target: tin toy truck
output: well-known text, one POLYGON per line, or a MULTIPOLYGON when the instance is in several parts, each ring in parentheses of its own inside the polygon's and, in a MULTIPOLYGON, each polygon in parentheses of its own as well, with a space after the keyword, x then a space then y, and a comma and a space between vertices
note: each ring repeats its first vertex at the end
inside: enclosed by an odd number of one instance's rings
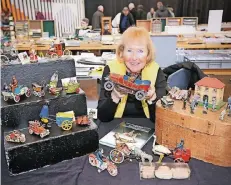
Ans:
POLYGON ((20 131, 15 130, 13 131, 9 134, 5 136, 5 140, 9 142, 12 142, 21 143, 19 142, 24 143, 26 141, 25 134, 21 133, 20 131))
POLYGON ((135 78, 131 77, 127 75, 121 75, 113 73, 109 73, 111 74, 109 76, 105 78, 106 81, 104 85, 105 90, 110 91, 112 91, 113 90, 115 86, 120 90, 127 93, 136 95, 135 96, 138 101, 144 100, 144 99, 150 87, 151 82, 148 80, 139 80, 135 78))
POLYGON ((89 157, 89 163, 93 166, 97 167, 99 173, 107 169, 108 173, 112 176, 116 176, 118 174, 118 170, 116 165, 111 162, 110 161, 107 157, 103 155, 103 149, 99 149, 95 152, 90 154, 89 157))

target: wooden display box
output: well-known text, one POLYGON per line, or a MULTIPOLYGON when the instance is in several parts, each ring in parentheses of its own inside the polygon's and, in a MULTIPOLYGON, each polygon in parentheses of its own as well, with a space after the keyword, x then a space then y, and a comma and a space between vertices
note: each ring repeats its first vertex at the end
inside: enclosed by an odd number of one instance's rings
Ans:
POLYGON ((231 167, 231 149, 230 151, 231 143, 231 117, 226 116, 224 121, 219 120, 221 110, 216 112, 208 111, 208 114, 203 114, 203 108, 198 106, 195 111, 195 114, 191 114, 189 106, 188 104, 186 110, 182 110, 183 105, 183 101, 175 101, 174 106, 170 109, 166 109, 162 107, 159 102, 157 103, 156 114, 155 132, 157 137, 157 143, 165 146, 171 148, 169 149, 174 149, 181 139, 184 139, 185 147, 190 149, 192 157, 198 159, 217 165, 227 167, 231 167))
POLYGON ((149 32, 151 32, 152 26, 152 20, 137 20, 136 22, 136 26, 139 27, 143 27, 144 28, 149 32))
POLYGON ((111 17, 103 17, 102 16, 101 21, 102 35, 111 35, 112 33, 112 28, 111 17))

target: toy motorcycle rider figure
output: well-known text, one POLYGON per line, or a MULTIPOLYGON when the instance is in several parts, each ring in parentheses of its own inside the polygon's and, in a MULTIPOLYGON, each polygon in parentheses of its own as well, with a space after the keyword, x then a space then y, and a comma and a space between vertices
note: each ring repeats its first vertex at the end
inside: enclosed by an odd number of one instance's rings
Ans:
POLYGON ((11 89, 11 90, 13 93, 15 89, 18 85, 18 82, 15 76, 13 76, 12 79, 12 81, 10 85, 11 89))

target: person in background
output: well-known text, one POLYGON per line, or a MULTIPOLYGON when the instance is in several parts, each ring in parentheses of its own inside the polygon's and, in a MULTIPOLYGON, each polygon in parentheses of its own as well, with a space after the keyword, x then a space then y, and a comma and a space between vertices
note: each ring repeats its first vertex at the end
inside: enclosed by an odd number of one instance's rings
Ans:
POLYGON ((132 14, 133 18, 133 19, 136 25, 136 17, 137 11, 136 11, 134 3, 129 3, 128 7, 131 14, 132 14))
POLYGON ((121 14, 119 28, 119 32, 122 34, 125 30, 131 26, 135 25, 135 22, 134 22, 132 14, 130 13, 128 7, 124 7, 121 14))
POLYGON ((170 6, 167 7, 167 8, 169 12, 171 15, 171 17, 175 17, 175 15, 173 11, 173 8, 170 6))
POLYGON ((93 14, 92 21, 92 27, 93 31, 95 29, 101 29, 101 17, 105 16, 104 15, 103 11, 104 13, 104 8, 101 4, 100 7, 99 5, 97 11, 93 14))
POLYGON ((112 27, 114 28, 118 28, 120 23, 121 12, 119 12, 112 21, 112 27))
POLYGON ((9 17, 13 15, 12 14, 11 11, 7 8, 6 8, 2 10, 1 16, 1 20, 3 25, 8 25, 9 23, 9 17))
POLYGON ((149 34, 145 28, 139 27, 129 27, 123 34, 121 38, 121 42, 118 46, 116 52, 117 59, 108 63, 108 64, 104 69, 101 86, 100 95, 98 103, 98 119, 103 122, 108 122, 116 118, 128 117, 137 118, 148 118, 154 122, 155 120, 155 112, 156 102, 161 98, 166 95, 166 81, 165 76, 163 72, 159 66, 154 60, 154 50, 152 41, 149 34), (146 95, 144 100, 140 101, 135 98, 135 95, 128 94, 122 91, 121 88, 116 87, 111 91, 106 91, 104 87, 106 81, 105 77, 106 77, 111 73, 115 73, 121 75, 127 75, 130 77, 136 76, 134 84, 137 80, 139 84, 141 80, 149 80, 151 83, 150 87, 146 95))
POLYGON ((154 14, 156 14, 154 8, 151 8, 149 13, 148 11, 147 17, 147 20, 155 18, 156 15, 154 14))
POLYGON ((45 17, 42 12, 40 12, 36 7, 35 12, 36 21, 37 20, 45 20, 45 17))
POLYGON ((158 2, 157 5, 158 10, 156 12, 156 17, 171 17, 171 15, 167 8, 164 6, 162 2, 158 2))
POLYGON ((81 27, 76 29, 79 31, 76 31, 77 36, 76 34, 75 37, 81 36, 79 37, 81 37, 85 35, 87 33, 91 31, 91 26, 89 26, 89 19, 87 18, 83 18, 81 21, 81 27))
POLYGON ((136 20, 146 20, 147 18, 147 14, 144 10, 144 9, 143 5, 138 5, 137 8, 136 20))
POLYGON ((87 18, 83 18, 81 21, 81 28, 84 29, 88 28, 89 23, 89 19, 87 18))

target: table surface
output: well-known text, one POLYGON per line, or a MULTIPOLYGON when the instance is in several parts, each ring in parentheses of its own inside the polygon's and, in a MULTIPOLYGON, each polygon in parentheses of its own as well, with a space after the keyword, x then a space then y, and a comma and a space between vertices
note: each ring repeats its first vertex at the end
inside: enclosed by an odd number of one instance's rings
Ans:
MULTIPOLYGON (((18 176, 10 177, 6 168, 6 163, 2 151, 2 184, 7 185, 23 185, 27 184, 40 185, 46 184, 53 185, 75 185, 79 184, 90 185, 94 184, 101 185, 123 185, 128 184, 137 185, 141 184, 142 185, 170 185, 218 185, 229 185, 231 181, 231 168, 226 168, 217 166, 194 159, 190 159, 189 165, 191 169, 191 176, 189 180, 161 180, 157 179, 144 180, 140 180, 139 174, 139 170, 138 161, 135 160, 131 162, 125 162, 117 166, 119 173, 116 177, 112 177, 105 171, 98 173, 96 168, 91 166, 88 161, 88 155, 84 156, 63 162, 20 175, 18 176)), ((122 121, 121 119, 116 119, 111 122, 107 123, 102 123, 98 122, 99 127, 98 130, 100 138, 105 135, 115 127, 122 121)), ((143 125, 143 126, 154 127, 153 123, 146 119, 142 119, 124 118, 123 120, 128 121, 134 124, 143 125)), ((153 138, 143 147, 145 152, 151 154, 151 153, 153 138)), ((108 155, 111 149, 111 148, 103 146, 99 146, 105 150, 104 154, 108 155)), ((165 157, 163 161, 169 162, 173 160, 165 157)), ((158 156, 154 156, 154 161, 158 161, 158 156)))

